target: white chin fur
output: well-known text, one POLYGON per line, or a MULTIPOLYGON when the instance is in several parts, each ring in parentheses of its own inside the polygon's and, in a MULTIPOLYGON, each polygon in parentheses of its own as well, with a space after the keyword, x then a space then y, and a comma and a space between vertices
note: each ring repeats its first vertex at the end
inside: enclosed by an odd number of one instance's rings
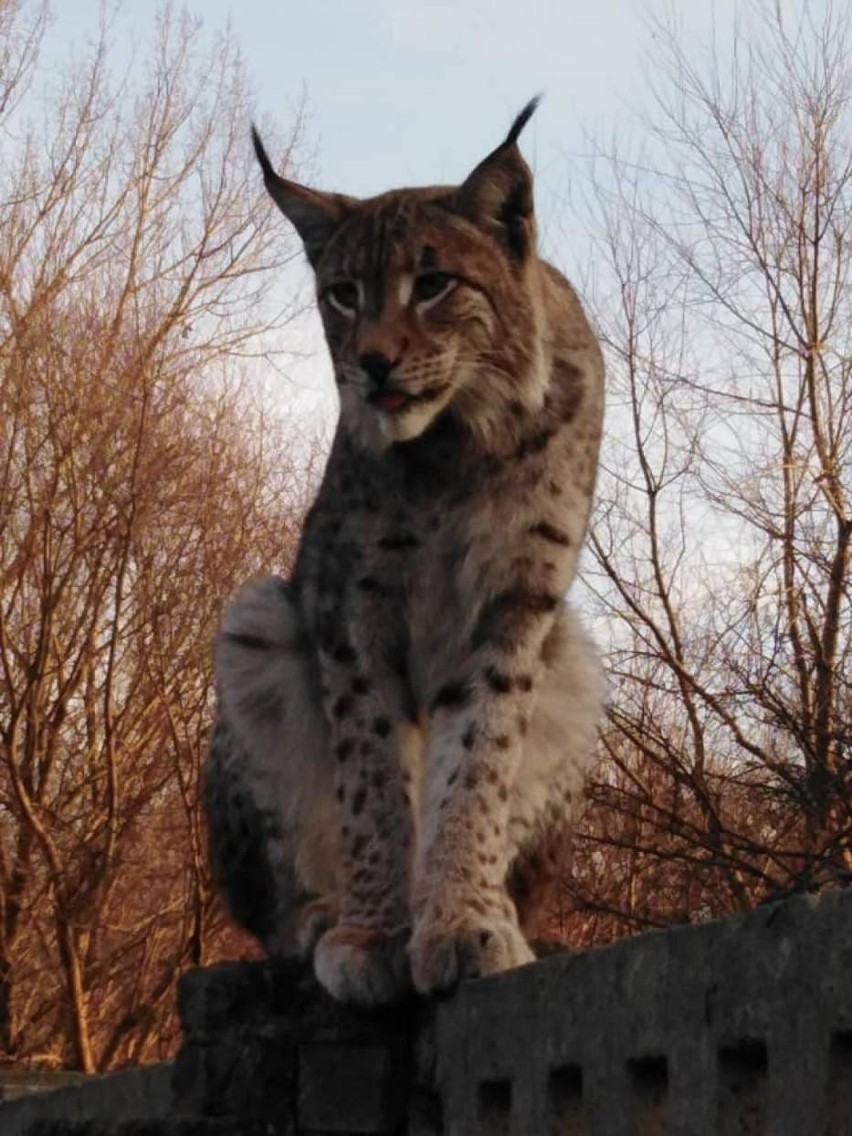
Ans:
POLYGON ((434 419, 435 411, 433 407, 421 408, 416 405, 396 414, 378 413, 379 428, 383 437, 389 442, 400 442, 414 439, 424 432, 434 419))
POLYGON ((451 394, 441 400, 422 405, 414 404, 395 414, 384 412, 369 404, 353 386, 344 386, 341 390, 341 419, 350 435, 365 449, 381 452, 394 443, 410 441, 422 435, 451 400, 451 394))

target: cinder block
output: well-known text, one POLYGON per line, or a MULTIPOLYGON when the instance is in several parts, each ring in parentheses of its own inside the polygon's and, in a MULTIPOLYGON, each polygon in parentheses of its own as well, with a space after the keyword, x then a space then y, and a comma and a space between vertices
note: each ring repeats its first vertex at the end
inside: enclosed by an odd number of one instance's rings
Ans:
POLYGON ((405 1114, 412 1078, 412 1042, 423 1014, 415 1001, 390 1009, 370 1012, 340 1005, 318 986, 309 966, 286 960, 270 960, 265 962, 223 966, 191 972, 182 980, 178 1002, 187 1040, 177 1060, 173 1082, 175 1109, 185 1115, 244 1117, 293 1128, 301 1133, 383 1133, 397 1130, 405 1114))
POLYGON ((298 1127, 301 1132, 386 1134, 396 1130, 406 1111, 408 1084, 406 1055, 381 1046, 357 1047, 328 1043, 302 1045, 299 1049, 298 1127))
POLYGON ((186 1042, 220 1044, 225 1037, 244 1034, 256 1036, 271 1032, 287 1032, 288 1025, 296 1026, 316 1016, 317 1007, 323 1000, 309 965, 299 960, 273 959, 250 963, 229 963, 191 970, 181 977, 178 987, 178 1010, 186 1042))
POLYGON ((266 1124, 254 1124, 232 1119, 161 1119, 118 1122, 111 1122, 107 1120, 39 1120, 30 1125, 24 1136, 289 1136, 288 1133, 274 1131, 266 1124))

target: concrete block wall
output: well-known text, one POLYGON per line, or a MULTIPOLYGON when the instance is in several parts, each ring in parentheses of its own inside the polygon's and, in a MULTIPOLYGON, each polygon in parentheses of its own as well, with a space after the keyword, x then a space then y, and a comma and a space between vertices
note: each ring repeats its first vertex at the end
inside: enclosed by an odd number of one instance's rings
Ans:
POLYGON ((532 1133, 590 1136, 852 1136, 852 891, 837 891, 818 898, 802 896, 731 921, 649 934, 599 951, 553 958, 491 981, 467 984, 437 1014, 435 1080, 442 1100, 445 1136, 527 1136, 532 1133))
POLYGON ((175 1113, 184 1117, 236 1117, 265 1125, 269 1136, 299 1134, 404 1132, 415 1073, 416 1044, 422 1028, 424 1008, 414 1001, 380 1012, 363 1012, 339 1006, 317 986, 309 966, 284 960, 252 964, 229 964, 188 973, 180 983, 179 1006, 185 1041, 176 1061, 173 1083, 175 1113))
POLYGON ((77 1084, 25 1097, 0 1105, 0 1136, 34 1136, 37 1125, 45 1127, 54 1122, 70 1124, 98 1119, 111 1124, 124 1120, 142 1120, 156 1122, 167 1116, 171 1107, 171 1090, 172 1068, 171 1063, 162 1063, 100 1077, 89 1077, 77 1084))
POLYGON ((77 1072, 20 1068, 0 1066, 0 1102, 15 1100, 41 1093, 79 1084, 87 1075, 77 1072))
MULTIPOLYGON (((492 979, 464 984, 453 997, 435 1004, 412 1002, 377 1015, 340 1008, 317 988, 306 968, 285 961, 229 965, 189 973, 181 984, 179 1004, 186 1037, 175 1066, 168 1118, 135 1125, 44 1123, 26 1136, 318 1136, 328 1133, 385 1133, 394 1136, 845 1136, 852 1136, 852 890, 799 897, 731 921, 646 935, 599 951, 554 957, 492 979)), ((7 1136, 2 1109, 0 1105, 0 1135, 7 1136)))

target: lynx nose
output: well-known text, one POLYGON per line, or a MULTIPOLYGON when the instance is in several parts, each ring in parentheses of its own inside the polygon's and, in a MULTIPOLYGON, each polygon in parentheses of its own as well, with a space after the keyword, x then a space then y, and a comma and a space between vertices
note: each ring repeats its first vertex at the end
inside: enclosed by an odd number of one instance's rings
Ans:
POLYGON ((379 388, 384 386, 395 364, 383 354, 378 352, 364 353, 359 358, 359 365, 363 372, 367 375, 374 387, 379 388))

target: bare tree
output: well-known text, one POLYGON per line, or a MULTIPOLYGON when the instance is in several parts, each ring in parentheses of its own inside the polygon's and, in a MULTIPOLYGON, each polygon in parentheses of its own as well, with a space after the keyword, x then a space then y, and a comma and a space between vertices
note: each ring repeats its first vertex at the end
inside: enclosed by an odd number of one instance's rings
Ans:
POLYGON ((608 757, 584 837, 592 851, 585 874, 567 882, 568 900, 596 918, 584 925, 590 936, 727 913, 787 890, 847 879, 852 871, 850 741, 850 562, 852 467, 852 63, 849 12, 828 6, 818 22, 810 5, 746 4, 742 24, 704 53, 687 51, 671 25, 653 27, 654 101, 642 153, 597 158, 592 180, 599 231, 596 303, 610 361, 610 442, 593 536, 591 581, 609 638, 612 705, 603 743, 608 757))
POLYGON ((81 62, 62 73, 42 122, 33 123, 26 93, 36 79, 44 12, 15 3, 0 16, 0 364, 0 1051, 7 1059, 47 1061, 91 1071, 162 1055, 173 1041, 172 994, 180 968, 209 959, 223 926, 211 901, 197 807, 198 776, 211 703, 209 652, 220 600, 249 574, 285 567, 297 518, 297 472, 282 423, 264 408, 250 375, 251 358, 275 355, 290 312, 275 305, 274 278, 292 254, 271 225, 247 145, 248 93, 242 62, 230 39, 206 37, 192 20, 167 7, 158 17, 150 59, 115 85, 108 74, 109 27, 81 62))

